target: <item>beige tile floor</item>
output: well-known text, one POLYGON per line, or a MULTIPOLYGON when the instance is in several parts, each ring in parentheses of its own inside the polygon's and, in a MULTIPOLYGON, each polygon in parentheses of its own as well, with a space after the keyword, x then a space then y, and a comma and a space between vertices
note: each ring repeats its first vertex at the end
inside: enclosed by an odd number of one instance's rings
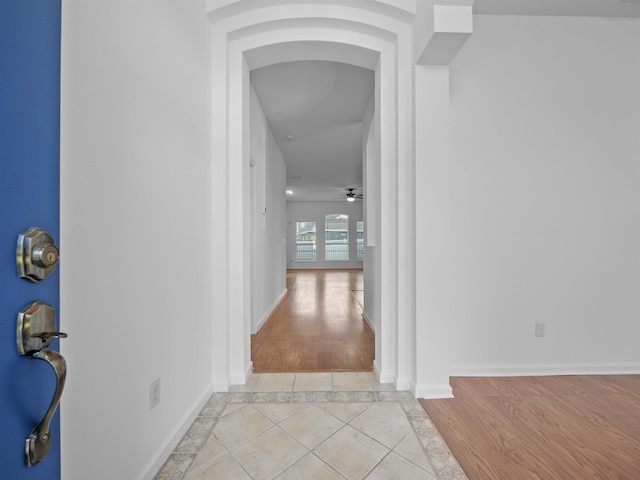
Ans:
POLYGON ((379 384, 372 373, 287 373, 281 374, 254 374, 246 386, 233 387, 231 392, 214 394, 155 478, 159 480, 345 480, 403 480, 466 479, 465 475, 426 413, 410 392, 397 392, 392 386, 379 384))

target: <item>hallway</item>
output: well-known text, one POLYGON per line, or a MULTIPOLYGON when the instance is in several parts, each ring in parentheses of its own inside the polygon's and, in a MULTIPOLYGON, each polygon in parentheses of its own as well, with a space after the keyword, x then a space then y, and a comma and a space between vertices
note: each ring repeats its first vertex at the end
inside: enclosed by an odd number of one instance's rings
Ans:
POLYGON ((345 270, 287 270, 287 292, 258 333, 252 336, 252 360, 255 373, 342 371, 372 372, 374 353, 374 333, 362 316, 363 308, 363 271, 355 269, 345 270))
POLYGON ((154 480, 315 480, 434 480, 438 479, 465 480, 466 476, 424 410, 410 392, 396 392, 392 386, 378 383, 372 373, 340 373, 253 374, 247 385, 232 387, 231 393, 215 393, 206 405, 162 468, 154 480))

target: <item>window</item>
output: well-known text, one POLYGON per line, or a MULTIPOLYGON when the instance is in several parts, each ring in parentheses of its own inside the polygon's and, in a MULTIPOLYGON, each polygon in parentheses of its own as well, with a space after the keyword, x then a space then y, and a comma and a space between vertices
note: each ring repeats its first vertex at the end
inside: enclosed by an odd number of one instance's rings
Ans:
POLYGON ((349 261, 349 216, 345 214, 330 214, 325 216, 325 261, 349 261))
POLYGON ((298 221, 296 224, 296 261, 316 261, 316 222, 308 221, 298 221))
POLYGON ((362 262, 364 258, 364 221, 357 221, 357 260, 362 262))

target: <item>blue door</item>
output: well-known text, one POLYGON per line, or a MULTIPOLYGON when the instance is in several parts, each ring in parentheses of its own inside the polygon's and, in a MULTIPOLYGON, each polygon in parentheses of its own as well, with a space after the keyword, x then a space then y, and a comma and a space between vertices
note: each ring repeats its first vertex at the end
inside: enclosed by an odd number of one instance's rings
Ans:
MULTIPOLYGON (((18 235, 33 227, 42 227, 59 241, 59 152, 60 24, 61 0, 0 0, 0 478, 15 480, 37 479, 42 480, 60 480, 60 452, 59 413, 53 415, 51 448, 45 460, 31 467, 25 467, 25 441, 34 426, 42 420, 54 395, 56 379, 53 369, 45 362, 18 355, 16 340, 17 314, 32 302, 38 300, 53 305, 58 312, 59 288, 58 270, 39 283, 33 283, 18 277, 16 266, 16 244, 18 235)), ((49 348, 58 350, 57 339, 49 348)))

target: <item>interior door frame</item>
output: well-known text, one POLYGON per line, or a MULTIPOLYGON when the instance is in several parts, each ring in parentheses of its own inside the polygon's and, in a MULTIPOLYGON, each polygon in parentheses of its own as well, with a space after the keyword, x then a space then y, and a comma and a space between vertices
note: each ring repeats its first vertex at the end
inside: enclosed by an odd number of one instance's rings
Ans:
MULTIPOLYGON (((214 171, 218 174, 211 184, 219 208, 226 213, 227 237, 218 241, 228 254, 225 269, 226 282, 223 290, 213 294, 225 306, 223 324, 215 328, 219 335, 212 342, 214 350, 218 346, 226 351, 226 372, 214 373, 214 388, 223 389, 229 385, 245 384, 252 370, 250 355, 250 317, 251 307, 250 249, 249 156, 249 73, 251 69, 282 61, 317 59, 357 64, 359 58, 371 58, 367 55, 353 55, 354 51, 375 53, 376 87, 375 130, 380 161, 376 169, 378 188, 369 188, 368 203, 375 202, 377 208, 367 208, 373 214, 376 228, 374 255, 376 348, 374 370, 382 383, 395 383, 397 388, 411 389, 411 373, 411 322, 415 319, 398 315, 399 269, 403 269, 402 282, 410 281, 411 269, 398 265, 398 239, 409 243, 410 235, 400 235, 410 224, 411 211, 398 209, 398 174, 410 170, 411 155, 399 155, 400 149, 411 145, 410 108, 398 100, 397 36, 357 20, 323 19, 316 24, 308 18, 295 18, 296 12, 289 9, 287 18, 270 19, 265 11, 260 19, 229 17, 212 21, 212 78, 213 131, 214 171), (400 128, 409 141, 397 141, 400 128), (313 54, 309 55, 308 45, 313 45, 313 54), (400 353, 398 345, 405 345, 400 353)), ((410 98, 409 92, 403 98, 410 98)))

